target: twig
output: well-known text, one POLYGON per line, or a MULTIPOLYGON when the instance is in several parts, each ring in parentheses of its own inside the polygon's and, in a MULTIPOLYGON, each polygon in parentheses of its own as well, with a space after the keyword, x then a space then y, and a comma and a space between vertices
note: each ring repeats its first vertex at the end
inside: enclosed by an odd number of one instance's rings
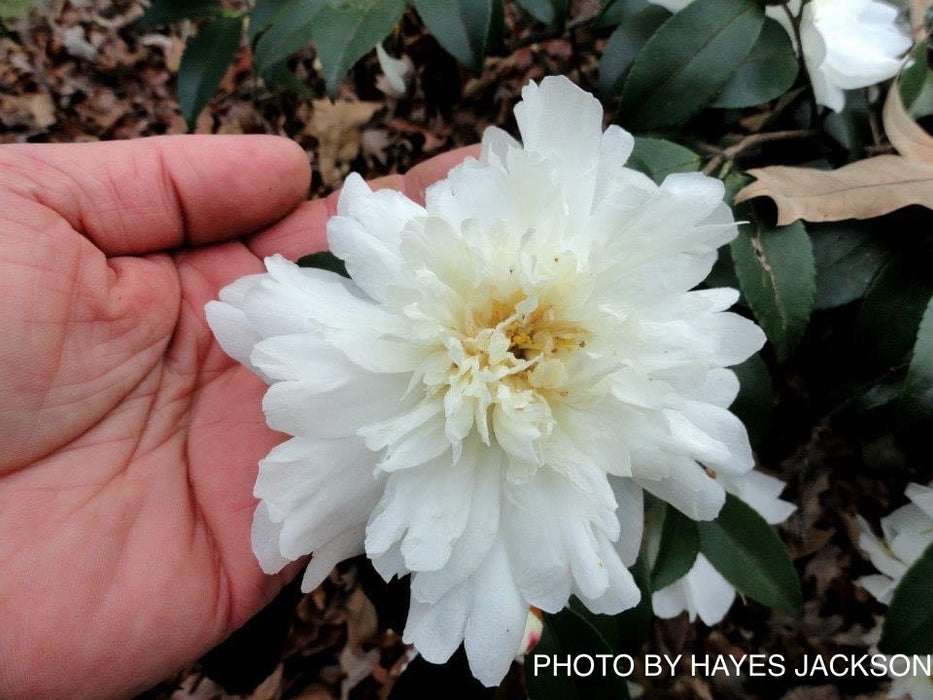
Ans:
POLYGON ((787 130, 771 132, 755 133, 746 136, 739 142, 725 149, 716 155, 707 163, 702 172, 708 176, 718 169, 720 165, 726 161, 734 159, 748 149, 768 142, 812 137, 821 134, 818 129, 801 129, 799 130, 787 130))
MULTIPOLYGON (((795 16, 789 5, 789 0, 784 0, 781 5, 783 10, 787 16, 793 31, 793 38, 796 45, 798 66, 798 72, 806 78, 808 104, 810 109, 810 125, 814 126, 817 120, 819 111, 815 96, 815 92, 807 70, 803 49, 800 27, 800 16, 795 16)), ((801 4, 801 15, 803 9, 801 4)))

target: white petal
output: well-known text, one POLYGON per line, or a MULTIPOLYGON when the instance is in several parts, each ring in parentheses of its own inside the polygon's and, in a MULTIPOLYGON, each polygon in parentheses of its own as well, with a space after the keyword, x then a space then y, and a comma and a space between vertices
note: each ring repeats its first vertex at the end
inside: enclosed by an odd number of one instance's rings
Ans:
POLYGON ((745 425, 733 414, 724 408, 710 404, 690 401, 684 405, 683 415, 701 430, 727 448, 726 457, 719 459, 714 458, 703 461, 707 466, 715 470, 733 474, 745 473, 755 465, 745 425))
POLYGON ((348 529, 325 544, 316 549, 305 571, 301 585, 301 591, 305 593, 311 592, 321 584, 338 563, 352 557, 359 555, 363 552, 363 539, 364 523, 359 523, 356 527, 348 529))
POLYGON ((617 514, 620 524, 620 534, 616 544, 616 550, 619 555, 624 566, 629 567, 634 565, 641 548, 644 517, 643 493, 642 488, 631 479, 611 477, 610 481, 618 504, 617 514))
POLYGON ((434 603, 449 590, 473 574, 486 557, 499 532, 501 500, 501 455, 485 450, 475 437, 464 444, 463 455, 457 468, 471 469, 474 474, 473 489, 468 518, 462 534, 454 544, 450 557, 444 567, 436 571, 417 572, 412 578, 411 587, 413 599, 426 603, 434 603))
POLYGON ((675 507, 690 518, 701 521, 714 520, 725 501, 725 491, 716 481, 705 473, 701 467, 692 460, 678 456, 660 454, 652 457, 649 463, 647 456, 642 456, 642 466, 637 459, 633 464, 635 480, 646 490, 675 507), (661 460, 669 470, 669 477, 658 479, 651 479, 652 474, 657 474, 657 460, 661 460))
POLYGON ((589 610, 598 614, 608 614, 613 615, 633 607, 637 605, 641 597, 641 592, 632 575, 619 559, 618 555, 607 540, 603 539, 600 545, 600 558, 607 570, 608 586, 598 597, 590 597, 583 591, 578 589, 576 593, 589 610))
POLYGON ((779 524, 788 518, 797 508, 793 504, 782 500, 778 497, 785 487, 784 481, 758 471, 751 471, 741 476, 725 475, 717 475, 717 479, 722 483, 726 490, 740 498, 757 511, 770 524, 779 524))
POLYGON ((698 554, 692 570, 688 575, 695 579, 691 584, 691 588, 697 613, 706 625, 714 625, 723 619, 734 601, 735 595, 735 589, 712 565, 703 554, 698 554))
POLYGON ((433 604, 423 604, 412 598, 403 637, 406 643, 413 644, 420 654, 429 662, 439 664, 446 662, 457 649, 463 640, 466 621, 474 602, 474 592, 469 584, 465 583, 454 588, 433 604))
POLYGON ((268 574, 273 574, 278 572, 292 560, 282 556, 279 544, 282 524, 273 522, 270 517, 267 505, 262 501, 256 506, 252 523, 251 534, 251 542, 253 551, 263 571, 268 574))
POLYGON ((380 41, 375 48, 380 68, 385 76, 390 87, 395 91, 403 95, 406 91, 406 77, 409 71, 409 66, 407 62, 403 60, 391 57, 385 50, 380 41))
POLYGON ((251 326, 243 310, 231 304, 220 301, 209 301, 204 308, 207 322, 222 349, 231 357, 247 367, 256 371, 249 359, 253 347, 261 338, 260 334, 251 326))
POLYGON ((520 647, 529 605, 524 601, 512 576, 511 565, 501 542, 494 545, 482 567, 477 572, 473 581, 474 595, 473 606, 465 627, 464 643, 471 670, 477 679, 488 687, 496 685, 503 679, 520 647))
POLYGON ((279 538, 279 547, 283 556, 294 559, 314 551, 346 530, 353 528, 366 519, 383 492, 385 482, 372 476, 373 455, 363 447, 361 440, 354 438, 339 440, 319 440, 296 438, 276 447, 261 463, 254 494, 262 499, 273 521, 282 523, 279 538))
POLYGON ((267 422, 271 428, 293 435, 301 435, 325 438, 336 438, 354 435, 364 425, 383 420, 399 407, 407 386, 407 378, 403 375, 376 375, 360 371, 356 377, 350 377, 334 388, 323 390, 319 383, 311 380, 281 381, 270 387, 263 399, 263 408, 267 422))
POLYGON ((442 568, 450 557, 455 542, 463 532, 468 520, 473 486, 473 465, 451 464, 449 456, 444 457, 420 467, 394 473, 389 477, 383 498, 367 524, 366 549, 371 556, 383 553, 396 542, 401 541, 401 551, 408 569, 414 571, 433 571, 442 568))
POLYGON ((602 107, 598 100, 565 78, 558 76, 548 76, 538 85, 532 82, 522 90, 522 100, 514 110, 525 150, 554 157, 570 172, 578 171, 582 165, 597 162, 602 138, 602 107))

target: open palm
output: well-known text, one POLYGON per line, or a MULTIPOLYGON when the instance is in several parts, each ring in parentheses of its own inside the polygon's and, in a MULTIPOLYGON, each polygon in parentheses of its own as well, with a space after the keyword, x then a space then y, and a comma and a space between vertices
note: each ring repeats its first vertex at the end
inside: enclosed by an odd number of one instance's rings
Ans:
MULTIPOLYGON (((221 352, 204 321, 203 307, 226 282, 262 269, 262 257, 277 252, 292 257, 324 247, 324 222, 332 210, 332 199, 300 203, 309 185, 309 166, 301 148, 275 137, 160 137, 128 143, 0 147, 0 534, 0 695, 18 697, 121 695, 140 690, 191 661, 247 620, 296 572, 293 567, 274 578, 262 574, 248 543, 257 460, 284 437, 267 429, 259 406, 264 384, 221 352)), ((455 151, 425 163, 406 175, 384 183, 416 195, 464 155, 455 151)))

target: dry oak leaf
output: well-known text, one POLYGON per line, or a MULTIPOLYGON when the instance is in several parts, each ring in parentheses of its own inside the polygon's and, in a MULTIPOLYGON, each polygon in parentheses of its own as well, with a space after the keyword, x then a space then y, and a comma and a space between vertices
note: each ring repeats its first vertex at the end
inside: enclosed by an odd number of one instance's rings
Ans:
POLYGON ((313 100, 313 115, 311 124, 304 129, 304 133, 315 136, 318 141, 318 167, 325 186, 334 187, 338 186, 349 170, 351 161, 359 155, 361 144, 361 127, 370 121, 374 114, 382 107, 382 103, 341 100, 331 103, 328 99, 313 100))
POLYGON ((903 207, 916 204, 933 209, 933 138, 909 117, 903 105, 896 82, 889 91, 883 114, 886 133, 901 155, 884 155, 855 162, 831 171, 785 166, 774 166, 748 170, 757 180, 737 193, 735 204, 761 195, 773 199, 778 209, 778 225, 787 225, 798 219, 816 222, 874 218, 903 207))
POLYGON ((900 154, 907 158, 933 163, 933 137, 924 130, 909 114, 904 106, 898 86, 896 81, 892 86, 886 99, 883 112, 883 121, 885 133, 892 144, 900 154))

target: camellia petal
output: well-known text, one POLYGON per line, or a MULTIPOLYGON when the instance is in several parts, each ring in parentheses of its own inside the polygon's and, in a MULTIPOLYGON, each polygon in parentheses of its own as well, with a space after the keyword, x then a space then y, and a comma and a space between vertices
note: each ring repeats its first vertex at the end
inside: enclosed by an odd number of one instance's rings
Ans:
POLYGON ((516 112, 522 143, 496 128, 485 133, 479 159, 468 158, 426 191, 424 207, 391 190, 372 191, 357 175, 348 179, 327 230, 332 251, 345 260, 352 281, 327 271, 301 269, 278 255, 266 259, 267 273, 235 282, 207 307, 207 318, 224 348, 271 384, 262 403, 269 426, 295 436, 260 462, 253 549, 265 571, 272 571, 305 554, 313 554, 304 587, 317 584, 332 564, 363 549, 384 578, 411 574, 411 606, 405 636, 429 661, 444 662, 462 642, 475 676, 490 686, 500 681, 520 647, 529 605, 557 613, 574 594, 594 612, 613 614, 637 604, 640 594, 628 569, 638 556, 643 526, 643 488, 698 520, 715 518, 731 485, 713 477, 739 479, 753 466, 747 435, 727 408, 739 388, 729 367, 761 348, 765 337, 753 323, 726 310, 738 299, 734 290, 692 290, 710 272, 719 247, 738 233, 719 181, 696 173, 670 175, 661 186, 623 165, 635 141, 615 125, 604 132, 599 101, 561 77, 527 85, 516 112))

